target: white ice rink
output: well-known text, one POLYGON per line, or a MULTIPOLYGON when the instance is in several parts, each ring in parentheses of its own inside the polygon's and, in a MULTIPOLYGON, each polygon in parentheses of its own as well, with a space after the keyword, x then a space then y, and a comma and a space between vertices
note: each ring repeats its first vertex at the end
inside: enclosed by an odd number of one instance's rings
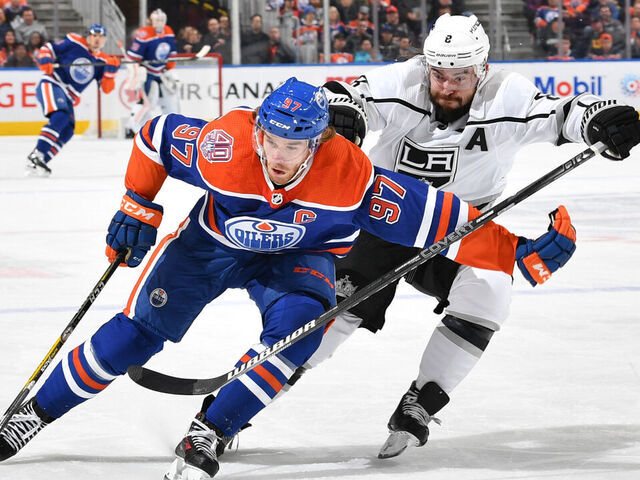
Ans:
MULTIPOLYGON (((431 312, 436 303, 402 284, 384 330, 377 335, 359 330, 330 361, 305 376, 291 392, 259 414, 241 436, 239 449, 222 456, 219 479, 430 479, 639 479, 640 473, 640 165, 640 147, 624 163, 595 158, 497 219, 513 232, 535 237, 547 227, 547 213, 561 203, 567 206, 578 232, 578 248, 571 262, 545 285, 532 288, 516 273, 511 315, 502 332, 495 335, 482 361, 453 394, 451 402, 439 415, 443 426, 433 425, 428 445, 387 461, 375 458, 386 436, 386 422, 416 373, 421 352, 439 318, 431 312)), ((74 138, 51 164, 54 173, 50 179, 24 178, 24 159, 35 143, 35 137, 2 137, 0 151, 0 408, 4 411, 39 364, 108 265, 104 254, 106 229, 124 194, 123 179, 131 142, 74 138)), ((82 405, 48 427, 18 455, 0 465, 0 480, 66 479, 159 480, 172 460, 172 451, 200 405, 201 397, 173 397, 144 390, 123 377, 94 399, 82 405)), ((232 290, 205 309, 181 344, 168 346, 147 365, 178 376, 213 376, 225 373, 256 339, 261 326, 258 311, 243 292, 232 290)), ((119 269, 63 348, 56 361, 122 308, 140 269, 119 269)), ((511 175, 510 194, 578 152, 583 147, 537 145, 522 152, 511 175)), ((160 235, 172 232, 201 192, 169 178, 156 200, 166 208, 160 235)))

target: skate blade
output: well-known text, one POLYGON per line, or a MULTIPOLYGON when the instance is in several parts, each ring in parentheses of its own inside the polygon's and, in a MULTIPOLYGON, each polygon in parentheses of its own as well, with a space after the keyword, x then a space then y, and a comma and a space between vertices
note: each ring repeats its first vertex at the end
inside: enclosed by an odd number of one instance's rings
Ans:
POLYGON ((182 458, 178 457, 174 461, 165 475, 163 480, 208 480, 214 478, 210 476, 204 471, 187 464, 185 462, 182 458))
POLYGON ((381 448, 377 458, 384 459, 396 457, 405 451, 407 447, 414 446, 414 447, 419 445, 418 439, 410 433, 405 431, 399 431, 395 432, 391 432, 386 441, 381 448))
POLYGON ((185 467, 185 463, 183 459, 178 456, 172 463, 167 472, 164 476, 164 480, 182 480, 183 478, 182 473, 185 467))

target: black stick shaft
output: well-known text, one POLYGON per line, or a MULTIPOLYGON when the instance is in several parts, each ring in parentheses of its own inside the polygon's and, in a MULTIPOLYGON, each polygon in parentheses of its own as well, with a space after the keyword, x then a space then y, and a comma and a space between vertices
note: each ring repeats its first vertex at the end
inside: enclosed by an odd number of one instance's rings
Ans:
POLYGON ((239 376, 251 370, 271 357, 322 327, 338 315, 352 308, 447 248, 535 193, 606 149, 602 142, 598 142, 575 156, 496 205, 485 210, 481 215, 459 227, 450 234, 423 250, 403 264, 395 268, 343 300, 337 305, 311 321, 240 366, 220 376, 207 379, 188 379, 169 376, 138 366, 129 367, 128 372, 133 381, 146 388, 164 393, 188 395, 205 394, 212 392, 226 385, 239 376))

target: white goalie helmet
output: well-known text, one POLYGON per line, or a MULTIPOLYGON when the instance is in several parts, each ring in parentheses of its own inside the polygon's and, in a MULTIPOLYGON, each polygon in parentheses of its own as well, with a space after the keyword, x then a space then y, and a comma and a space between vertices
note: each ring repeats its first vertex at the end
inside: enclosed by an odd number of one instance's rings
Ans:
POLYGON ((163 31, 166 24, 167 19, 167 15, 162 9, 157 9, 150 13, 150 17, 151 23, 155 30, 159 33, 163 31))
POLYGON ((485 77, 490 46, 489 40, 481 24, 475 15, 466 16, 460 15, 452 16, 447 13, 438 18, 433 28, 425 40, 424 47, 424 52, 428 66, 443 68, 460 68, 473 66, 480 83, 485 77))

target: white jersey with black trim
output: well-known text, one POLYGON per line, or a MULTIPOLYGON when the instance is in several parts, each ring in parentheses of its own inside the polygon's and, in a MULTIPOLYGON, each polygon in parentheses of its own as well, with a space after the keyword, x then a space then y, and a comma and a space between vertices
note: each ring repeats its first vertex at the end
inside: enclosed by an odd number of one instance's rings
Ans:
POLYGON ((407 61, 373 69, 352 83, 363 97, 370 130, 362 147, 375 165, 419 178, 440 189, 451 192, 475 206, 482 206, 498 198, 506 186, 506 176, 512 167, 516 152, 528 143, 551 142, 557 145, 569 142, 582 142, 580 123, 585 109, 601 98, 587 93, 574 97, 562 98, 542 94, 534 84, 520 74, 491 68, 485 80, 474 95, 469 114, 450 124, 438 123, 430 97, 424 56, 417 56, 407 61))

